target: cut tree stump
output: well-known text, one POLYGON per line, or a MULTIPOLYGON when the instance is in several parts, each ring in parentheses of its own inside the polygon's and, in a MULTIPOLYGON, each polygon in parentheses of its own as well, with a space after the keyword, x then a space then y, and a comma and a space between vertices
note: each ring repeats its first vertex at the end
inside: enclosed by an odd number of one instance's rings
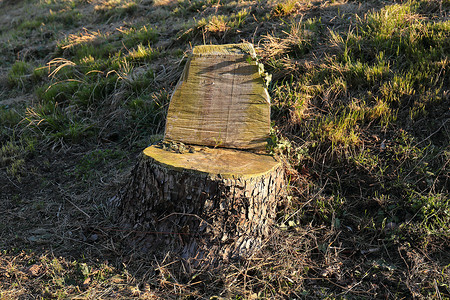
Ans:
POLYGON ((270 155, 248 151, 248 149, 261 149, 264 145, 270 129, 270 105, 268 95, 260 75, 261 69, 252 59, 254 52, 252 44, 195 47, 178 85, 172 96, 166 123, 165 140, 144 150, 126 186, 120 196, 121 219, 124 225, 142 233, 140 239, 132 241, 144 251, 165 253, 169 250, 198 265, 216 265, 233 259, 246 258, 261 246, 262 240, 268 235, 275 218, 277 205, 283 192, 284 173, 282 164, 270 155))

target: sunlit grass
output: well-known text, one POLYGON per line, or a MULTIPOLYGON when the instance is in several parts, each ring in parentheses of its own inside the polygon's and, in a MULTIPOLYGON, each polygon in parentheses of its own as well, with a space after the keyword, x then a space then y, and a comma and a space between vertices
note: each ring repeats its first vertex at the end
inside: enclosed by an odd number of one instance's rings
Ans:
POLYGON ((41 0, 7 3, 12 15, 23 8, 23 13, 2 23, 0 39, 0 174, 2 184, 0 207, 5 221, 0 223, 0 241, 6 250, 0 253, 1 285, 0 298, 34 294, 44 298, 109 297, 150 297, 155 290, 161 298, 203 297, 248 298, 343 298, 444 298, 449 296, 447 263, 449 230, 448 191, 450 157, 449 146, 449 54, 450 44, 449 1, 358 2, 336 1, 219 1, 215 0, 171 1, 129 1, 41 0), (184 56, 194 45, 232 43, 250 41, 255 44, 259 60, 274 78, 268 88, 271 97, 273 126, 267 151, 286 162, 288 198, 280 202, 276 227, 280 230, 254 258, 216 273, 199 270, 189 275, 168 256, 162 261, 138 255, 125 238, 130 232, 110 231, 113 210, 106 206, 135 160, 135 154, 160 138, 164 130, 165 111, 172 91, 183 69, 184 56), (62 258, 45 252, 50 248, 62 258))

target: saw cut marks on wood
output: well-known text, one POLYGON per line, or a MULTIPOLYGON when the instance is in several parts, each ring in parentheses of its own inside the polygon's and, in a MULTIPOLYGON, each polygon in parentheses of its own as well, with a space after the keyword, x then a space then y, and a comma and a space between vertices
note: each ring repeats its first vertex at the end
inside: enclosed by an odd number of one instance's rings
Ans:
POLYGON ((264 80, 261 76, 261 66, 255 61, 256 55, 252 44, 244 43, 242 44, 212 45, 196 46, 193 51, 186 65, 182 76, 171 98, 166 122, 165 139, 189 144, 240 149, 264 149, 270 129, 270 98, 266 89, 264 80))

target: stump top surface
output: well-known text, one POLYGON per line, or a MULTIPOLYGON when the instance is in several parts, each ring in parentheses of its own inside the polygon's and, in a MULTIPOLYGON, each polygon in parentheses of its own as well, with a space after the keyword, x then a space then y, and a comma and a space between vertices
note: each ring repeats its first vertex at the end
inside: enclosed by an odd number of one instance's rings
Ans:
POLYGON ((196 146, 192 147, 193 152, 179 153, 170 150, 166 150, 156 144, 143 150, 144 154, 154 159, 159 163, 175 169, 186 169, 209 174, 214 176, 219 175, 225 178, 242 178, 255 177, 266 174, 271 171, 281 163, 271 156, 267 155, 259 154, 231 149, 219 148, 212 148, 196 146))
POLYGON ((256 55, 252 44, 244 43, 240 44, 196 46, 193 50, 178 84, 172 95, 168 111, 165 132, 165 139, 190 144, 218 147, 245 149, 264 149, 270 129, 270 98, 266 89, 264 81, 260 76, 261 66, 253 59, 256 55))

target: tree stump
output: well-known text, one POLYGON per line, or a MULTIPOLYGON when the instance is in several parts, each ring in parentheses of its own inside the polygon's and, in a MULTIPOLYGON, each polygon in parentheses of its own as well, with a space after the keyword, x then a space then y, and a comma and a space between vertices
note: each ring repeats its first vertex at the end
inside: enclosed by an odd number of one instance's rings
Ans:
POLYGON ((155 250, 170 251, 181 254, 183 258, 214 265, 221 261, 247 257, 253 250, 261 245, 261 240, 267 236, 275 217, 277 202, 282 191, 283 176, 282 165, 271 156, 235 150, 194 146, 186 154, 164 149, 161 145, 146 148, 131 176, 131 180, 122 196, 121 208, 123 220, 128 225, 148 232, 139 245, 146 250, 155 250))
POLYGON ((143 251, 171 251, 197 264, 216 265, 221 262, 247 257, 257 248, 268 234, 275 218, 277 203, 283 191, 284 174, 282 164, 271 156, 261 153, 270 130, 270 102, 261 75, 261 68, 253 59, 255 53, 251 44, 208 46, 196 47, 172 96, 168 114, 164 141, 143 151, 129 181, 120 197, 121 220, 127 226, 142 232, 141 240, 133 240, 143 251), (257 154, 254 149, 261 149, 257 154))

